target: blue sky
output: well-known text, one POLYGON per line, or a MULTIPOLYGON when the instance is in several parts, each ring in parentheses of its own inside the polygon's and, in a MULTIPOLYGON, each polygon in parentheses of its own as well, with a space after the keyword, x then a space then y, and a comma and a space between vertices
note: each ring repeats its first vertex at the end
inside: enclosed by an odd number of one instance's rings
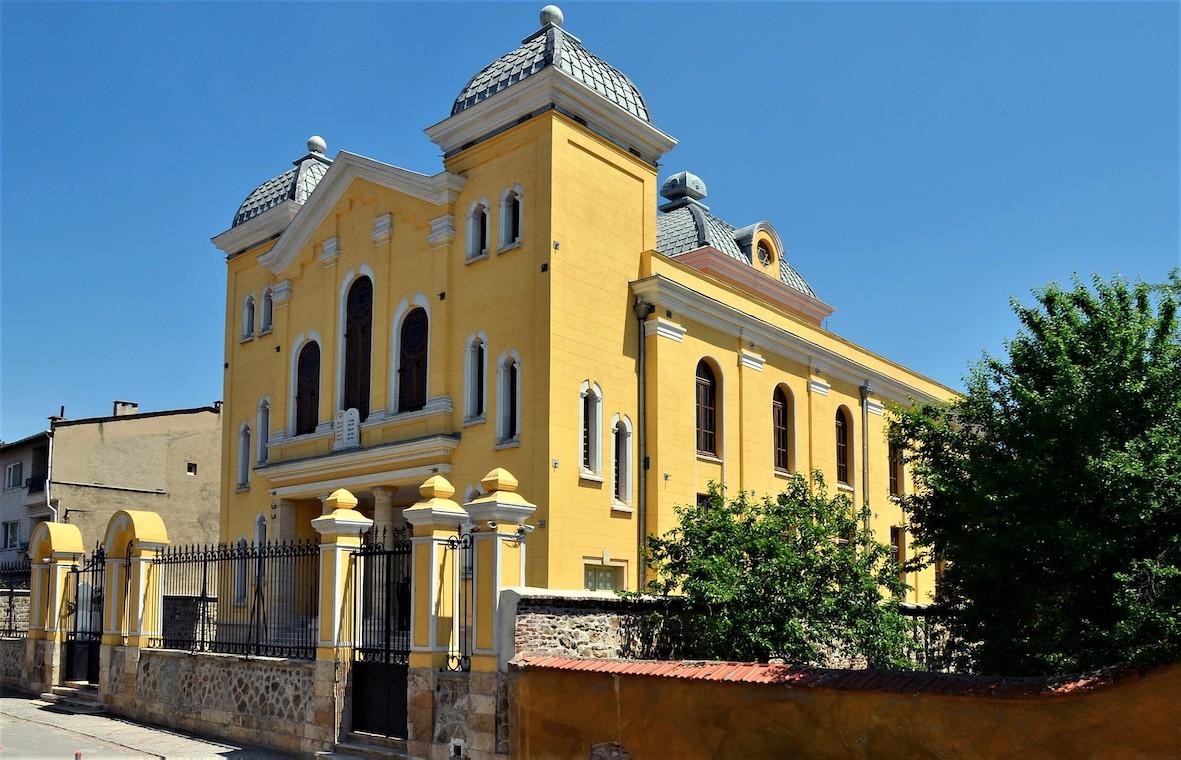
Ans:
MULTIPOLYGON (((1181 262, 1178 217, 1178 7, 1177 3, 566 4, 566 29, 637 82, 658 125, 681 141, 661 167, 661 177, 688 168, 708 182, 712 210, 737 225, 768 218, 781 233, 790 259, 836 311, 829 329, 955 387, 982 350, 998 351, 1015 328, 1007 300, 1077 271, 1160 279, 1181 262)), ((37 431, 62 403, 71 417, 109 414, 114 398, 137 400, 145 410, 206 404, 222 395, 224 262, 208 238, 226 228, 237 205, 256 184, 288 167, 314 132, 327 138, 330 154, 343 148, 430 174, 442 163, 421 130, 441 119, 469 77, 535 29, 541 4, 138 3, 0 4, 1 210, 0 436, 8 441, 37 431)))

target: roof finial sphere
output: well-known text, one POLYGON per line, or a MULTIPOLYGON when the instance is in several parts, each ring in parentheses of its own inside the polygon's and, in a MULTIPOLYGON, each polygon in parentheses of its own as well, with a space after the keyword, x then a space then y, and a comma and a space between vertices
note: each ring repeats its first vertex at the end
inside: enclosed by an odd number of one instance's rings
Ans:
POLYGON ((309 137, 306 144, 308 149, 310 152, 323 154, 326 153, 326 143, 324 139, 318 135, 314 135, 309 137))
POLYGON ((540 12, 540 22, 543 27, 550 25, 561 27, 564 22, 564 17, 563 13, 559 7, 551 4, 542 8, 540 12))

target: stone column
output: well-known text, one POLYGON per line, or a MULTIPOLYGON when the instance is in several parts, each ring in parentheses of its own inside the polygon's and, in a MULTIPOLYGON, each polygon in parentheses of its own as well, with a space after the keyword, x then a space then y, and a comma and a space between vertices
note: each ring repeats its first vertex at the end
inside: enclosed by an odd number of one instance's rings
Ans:
POLYGON ((374 528, 375 540, 380 541, 385 540, 388 548, 389 543, 392 539, 395 528, 394 523, 394 510, 393 503, 394 489, 383 486, 377 486, 372 489, 374 500, 374 528))
POLYGON ((461 575, 446 548, 447 539, 457 536, 468 523, 468 514, 452 499, 455 489, 444 477, 437 475, 428 479, 419 489, 424 499, 403 512, 404 519, 414 527, 412 553, 411 650, 408 675, 408 753, 411 758, 428 758, 432 756, 431 746, 435 738, 435 694, 438 671, 446 667, 454 629, 455 595, 461 575))
POLYGON ((298 505, 296 501, 291 499, 278 499, 274 508, 276 513, 275 525, 273 531, 275 540, 290 542, 295 541, 297 537, 297 527, 298 505))

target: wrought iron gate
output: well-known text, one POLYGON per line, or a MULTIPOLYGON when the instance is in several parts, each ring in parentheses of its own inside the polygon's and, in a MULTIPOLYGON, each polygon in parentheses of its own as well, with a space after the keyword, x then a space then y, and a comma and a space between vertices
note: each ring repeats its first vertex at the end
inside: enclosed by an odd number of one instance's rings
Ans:
POLYGON ((64 681, 86 681, 97 684, 99 680, 99 655, 103 626, 104 583, 106 558, 104 549, 100 544, 82 564, 68 571, 65 586, 66 600, 64 671, 64 681))
POLYGON ((356 639, 353 651, 352 725, 354 730, 401 738, 407 734, 407 677, 410 646, 411 571, 411 543, 404 532, 396 532, 377 541, 368 538, 353 557, 355 599, 360 606, 356 639))

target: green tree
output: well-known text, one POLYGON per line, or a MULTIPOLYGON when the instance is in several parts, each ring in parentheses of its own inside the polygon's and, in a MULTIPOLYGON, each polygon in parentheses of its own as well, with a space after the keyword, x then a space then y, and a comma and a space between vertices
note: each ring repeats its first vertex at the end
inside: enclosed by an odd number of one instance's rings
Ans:
POLYGON ((898 408, 888 435, 908 452, 917 488, 901 500, 917 543, 926 547, 926 558, 947 560, 936 593, 948 612, 952 652, 960 667, 1001 674, 1047 674, 1085 670, 1120 662, 1144 664, 1177 659, 1181 651, 1181 336, 1176 315, 1181 285, 1175 272, 1165 286, 1095 277, 1091 288, 1076 279, 1069 289, 1052 284, 1036 292, 1034 305, 1012 304, 1021 326, 1002 358, 986 355, 971 371, 964 396, 950 403, 898 408))
POLYGON ((777 657, 793 663, 823 664, 829 656, 865 656, 873 666, 907 667, 908 624, 898 611, 904 589, 892 551, 863 526, 868 510, 856 511, 844 494, 829 499, 819 472, 814 474, 815 490, 800 475, 793 477, 782 494, 758 499, 744 492, 729 501, 720 487, 711 484, 708 504, 676 507, 680 525, 662 537, 649 538, 648 560, 657 578, 649 583, 649 592, 677 599, 670 607, 665 633, 671 632, 678 656, 718 659, 761 660, 777 657))

